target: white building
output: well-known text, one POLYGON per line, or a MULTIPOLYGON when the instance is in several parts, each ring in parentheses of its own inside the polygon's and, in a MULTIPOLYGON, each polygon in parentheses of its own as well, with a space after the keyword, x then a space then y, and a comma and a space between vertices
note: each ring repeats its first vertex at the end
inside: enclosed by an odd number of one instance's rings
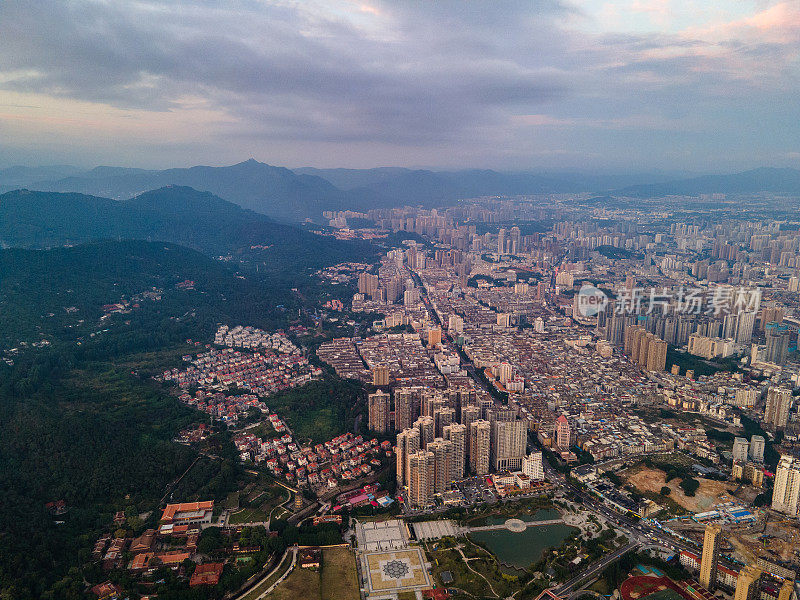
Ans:
POLYGON ((544 479, 543 461, 541 452, 534 452, 522 459, 522 473, 528 476, 533 481, 538 481, 544 479))
POLYGON ((772 506, 773 509, 791 516, 798 516, 798 502, 800 499, 800 460, 788 455, 783 455, 779 462, 775 478, 772 506))

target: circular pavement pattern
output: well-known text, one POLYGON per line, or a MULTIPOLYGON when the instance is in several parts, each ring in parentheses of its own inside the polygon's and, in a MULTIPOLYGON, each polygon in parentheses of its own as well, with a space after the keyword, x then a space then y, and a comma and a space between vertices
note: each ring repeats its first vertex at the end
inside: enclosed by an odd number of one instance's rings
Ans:
POLYGON ((399 560, 392 560, 383 565, 383 571, 386 576, 395 579, 399 579, 406 575, 410 572, 409 566, 405 563, 399 560))
POLYGON ((520 533, 525 531, 527 526, 526 526, 525 522, 519 519, 513 519, 513 518, 505 521, 504 525, 506 529, 512 532, 516 533, 520 533))

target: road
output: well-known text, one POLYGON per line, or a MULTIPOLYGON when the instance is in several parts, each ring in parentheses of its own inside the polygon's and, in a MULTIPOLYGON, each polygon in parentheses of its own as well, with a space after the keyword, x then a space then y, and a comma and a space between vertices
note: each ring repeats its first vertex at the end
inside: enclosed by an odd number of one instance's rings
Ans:
POLYGON ((697 550, 684 542, 673 538, 661 530, 645 521, 636 520, 618 513, 605 506, 602 502, 582 489, 563 474, 552 469, 547 460, 543 458, 543 464, 547 477, 552 481, 559 483, 561 487, 575 495, 584 508, 601 516, 627 536, 629 543, 612 553, 589 565, 574 577, 552 590, 559 596, 565 596, 579 588, 579 584, 599 575, 609 565, 626 553, 648 545, 658 545, 676 552, 686 549, 697 550))
POLYGON ((467 359, 465 355, 455 345, 446 330, 446 325, 442 323, 427 294, 427 292, 418 275, 412 271, 412 275, 420 289, 420 297, 427 310, 436 323, 440 325, 442 329, 442 345, 447 347, 447 349, 460 355, 461 361, 461 365, 479 388, 490 394, 495 393, 485 381, 478 377, 477 372, 473 363, 467 359))
POLYGON ((601 515, 621 529, 626 530, 635 535, 643 537, 649 537, 654 542, 661 542, 665 545, 676 550, 691 548, 682 541, 676 540, 659 529, 644 521, 636 519, 617 513, 604 504, 597 498, 585 491, 564 475, 552 469, 546 459, 543 459, 545 470, 548 478, 559 483, 564 488, 576 495, 584 506, 601 515))
MULTIPOLYGON (((283 564, 287 554, 291 551, 295 552, 292 564, 294 564, 294 559, 296 559, 297 547, 295 546, 292 548, 287 548, 285 552, 278 561, 273 569, 256 582, 251 585, 245 584, 245 590, 238 595, 235 600, 242 600, 253 592, 253 590, 268 580, 283 564)), ((265 594, 270 592, 276 586, 272 585, 269 590, 259 595, 259 599, 263 597, 265 594)), ((276 583, 283 580, 281 577, 276 583)))
MULTIPOLYGON (((268 595, 282 582, 292 573, 296 564, 298 548, 297 546, 293 546, 291 550, 293 554, 291 563, 284 573, 267 589, 254 599, 256 600, 263 600, 268 595)), ((281 566, 286 555, 283 556, 276 567, 259 582, 256 586, 269 579, 281 566)), ((287 554, 291 549, 287 549, 287 554)))
POLYGON ((612 563, 628 552, 637 549, 641 544, 638 542, 631 542, 621 548, 593 563, 583 570, 577 575, 562 584, 553 590, 556 595, 560 596, 564 596, 573 590, 573 588, 591 577, 599 575, 607 567, 612 563))

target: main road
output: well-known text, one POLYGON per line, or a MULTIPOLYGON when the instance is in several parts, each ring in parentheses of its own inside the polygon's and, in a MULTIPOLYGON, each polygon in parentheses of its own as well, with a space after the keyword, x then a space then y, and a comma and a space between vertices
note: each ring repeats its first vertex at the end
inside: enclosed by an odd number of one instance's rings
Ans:
POLYGON ((553 593, 562 597, 570 593, 576 586, 590 578, 599 575, 609 565, 620 558, 628 552, 636 549, 641 545, 640 542, 632 542, 605 556, 593 563, 570 579, 554 589, 553 593))

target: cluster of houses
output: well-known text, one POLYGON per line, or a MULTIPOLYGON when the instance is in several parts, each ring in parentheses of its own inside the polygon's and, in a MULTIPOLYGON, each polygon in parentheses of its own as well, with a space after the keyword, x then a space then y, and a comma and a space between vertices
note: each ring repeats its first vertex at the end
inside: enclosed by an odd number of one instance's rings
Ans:
POLYGON ((215 334, 214 345, 225 346, 232 348, 259 349, 269 349, 284 354, 299 354, 299 349, 281 332, 271 333, 249 326, 238 326, 231 328, 226 325, 221 325, 215 334))
POLYGON ((211 429, 204 423, 199 423, 191 426, 180 431, 178 435, 175 439, 178 443, 187 444, 192 444, 204 441, 211 433, 211 429))
POLYGON ((181 394, 179 398, 183 403, 194 407, 198 410, 210 415, 215 419, 235 426, 251 409, 255 409, 263 413, 267 411, 266 405, 255 394, 233 395, 227 395, 221 392, 206 392, 198 389, 194 396, 186 392, 181 394))
POLYGON ((364 263, 350 262, 344 262, 323 269, 315 273, 319 278, 332 284, 345 284, 358 278, 358 275, 370 269, 372 265, 364 263))
MULTIPOLYGON (((160 301, 162 298, 163 290, 154 287, 133 296, 129 300, 123 297, 119 302, 103 305, 101 308, 103 315, 101 321, 108 319, 111 315, 118 314, 125 314, 129 313, 134 309, 140 308, 140 304, 145 301, 160 301)), ((77 312, 77 307, 65 307, 67 314, 77 312)))
POLYGON ((196 386, 214 390, 224 390, 235 387, 249 391, 259 396, 264 396, 306 383, 322 373, 321 369, 311 366, 306 358, 299 354, 283 354, 268 350, 257 352, 244 352, 228 348, 219 350, 215 349, 200 354, 193 358, 190 354, 182 358, 190 365, 184 370, 176 368, 165 371, 158 379, 165 381, 172 381, 184 388, 196 386))
POLYGON ((300 486, 315 489, 334 488, 342 481, 353 481, 371 474, 381 466, 380 454, 389 456, 392 450, 390 441, 379 443, 377 439, 366 440, 360 435, 356 436, 351 433, 341 435, 327 442, 311 446, 299 446, 289 433, 269 440, 264 440, 252 433, 243 433, 233 438, 242 461, 250 461, 262 465, 275 476, 300 486))

